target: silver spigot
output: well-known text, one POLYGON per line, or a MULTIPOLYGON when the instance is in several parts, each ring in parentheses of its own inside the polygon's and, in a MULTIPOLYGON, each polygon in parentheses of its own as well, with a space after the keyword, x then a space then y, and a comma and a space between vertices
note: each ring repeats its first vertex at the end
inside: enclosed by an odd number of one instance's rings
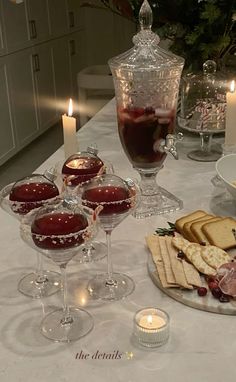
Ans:
POLYGON ((178 153, 176 147, 176 143, 177 141, 181 141, 183 138, 183 134, 181 133, 176 134, 178 135, 169 134, 165 137, 167 138, 162 140, 161 141, 159 145, 159 150, 160 152, 171 153, 176 160, 178 159, 178 153))

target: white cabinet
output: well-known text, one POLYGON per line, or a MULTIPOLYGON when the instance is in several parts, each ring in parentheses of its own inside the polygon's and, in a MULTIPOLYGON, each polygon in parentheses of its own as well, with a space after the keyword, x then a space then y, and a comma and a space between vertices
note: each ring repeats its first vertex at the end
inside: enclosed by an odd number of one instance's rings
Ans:
POLYGON ((70 55, 67 37, 60 39, 56 39, 52 44, 53 57, 53 61, 55 81, 56 101, 57 111, 59 116, 63 113, 65 113, 68 108, 68 99, 72 96, 71 89, 71 84, 70 61, 70 55))
POLYGON ((0 2, 0 55, 4 54, 5 52, 4 38, 3 35, 3 26, 2 11, 2 6, 0 2))
POLYGON ((9 84, 12 106, 12 116, 17 137, 18 147, 23 147, 34 139, 38 134, 39 129, 37 117, 37 108, 33 69, 32 60, 32 50, 30 48, 9 56, 8 61, 9 80, 9 84))
POLYGON ((6 62, 5 58, 0 58, 0 164, 4 163, 8 159, 16 152, 16 146, 15 137, 12 118, 11 119, 10 99, 8 81, 8 74, 6 62))
POLYGON ((49 38, 50 34, 49 21, 49 16, 47 4, 47 0, 27 0, 28 8, 28 17, 29 27, 30 39, 34 41, 34 42, 43 41, 49 38))
POLYGON ((78 29, 78 28, 82 28, 84 26, 83 17, 83 13, 84 9, 82 8, 80 8, 80 0, 66 0, 67 2, 67 9, 68 15, 67 13, 68 21, 68 26, 70 31, 74 31, 78 29))
POLYGON ((50 23, 51 35, 57 37, 55 36, 60 36, 67 33, 68 29, 68 20, 67 5, 66 0, 48 0, 49 17, 50 23), (55 14, 56 12, 56 16, 55 18, 55 14))
POLYGON ((52 44, 50 43, 35 46, 32 50, 32 62, 34 74, 36 95, 37 105, 38 110, 39 126, 40 130, 43 131, 54 124, 56 120, 57 113, 56 112, 57 107, 56 104, 55 81, 53 67, 53 57, 52 44))
POLYGON ((3 25, 4 30, 7 50, 10 52, 12 52, 16 50, 21 49, 30 45, 30 37, 28 33, 28 22, 26 2, 18 3, 14 3, 8 0, 1 0, 1 6, 3 25))
POLYGON ((70 71, 71 75, 72 93, 73 98, 77 99, 78 97, 77 77, 77 73, 86 66, 86 62, 85 45, 84 31, 80 31, 70 35, 68 39, 68 43, 70 55, 70 71))

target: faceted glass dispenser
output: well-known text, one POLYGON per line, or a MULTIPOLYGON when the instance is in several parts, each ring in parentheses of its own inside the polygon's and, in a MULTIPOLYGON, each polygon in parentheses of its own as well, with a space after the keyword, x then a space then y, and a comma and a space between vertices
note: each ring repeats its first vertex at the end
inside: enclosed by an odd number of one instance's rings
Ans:
POLYGON ((182 202, 172 194, 157 185, 156 180, 156 175, 161 168, 168 152, 170 152, 177 160, 178 156, 175 144, 180 137, 174 135, 175 129, 176 110, 180 79, 184 63, 183 59, 159 47, 159 37, 151 31, 152 23, 152 11, 147 0, 144 0, 139 14, 140 30, 133 38, 134 47, 122 54, 108 61, 114 80, 116 98, 119 135, 124 150, 130 162, 139 173, 141 177, 140 185, 142 194, 140 205, 134 215, 139 218, 177 210, 182 207, 182 202))

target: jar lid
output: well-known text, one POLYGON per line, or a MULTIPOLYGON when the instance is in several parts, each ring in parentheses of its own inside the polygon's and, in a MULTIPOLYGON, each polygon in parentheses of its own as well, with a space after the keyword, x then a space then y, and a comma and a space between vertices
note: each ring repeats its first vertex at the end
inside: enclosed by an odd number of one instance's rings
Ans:
POLYGON ((160 39, 158 35, 151 30, 153 21, 153 17, 151 8, 147 0, 144 0, 139 13, 139 18, 140 30, 133 38, 134 47, 127 51, 109 60, 109 66, 113 69, 119 69, 132 72, 133 71, 147 72, 165 69, 165 76, 168 75, 168 70, 170 70, 170 77, 174 76, 171 70, 175 69, 177 73, 184 64, 184 59, 170 52, 165 50, 159 46, 160 39))

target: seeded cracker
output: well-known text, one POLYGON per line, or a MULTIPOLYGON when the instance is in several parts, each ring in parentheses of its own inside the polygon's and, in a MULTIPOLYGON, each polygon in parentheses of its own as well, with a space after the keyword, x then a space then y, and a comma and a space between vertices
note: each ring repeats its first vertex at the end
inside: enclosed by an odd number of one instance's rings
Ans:
POLYGON ((179 250, 183 251, 185 254, 186 249, 191 243, 187 240, 185 239, 181 236, 176 236, 172 238, 172 243, 176 249, 177 248, 179 250))
POLYGON ((169 255, 170 260, 173 273, 177 284, 178 284, 182 287, 188 289, 193 289, 192 285, 193 284, 188 282, 184 271, 183 265, 181 260, 177 258, 177 256, 178 250, 173 247, 172 242, 172 238, 170 237, 166 237, 166 242, 167 248, 169 255))
POLYGON ((208 275, 215 275, 216 273, 215 269, 209 266, 203 259, 201 255, 201 246, 198 244, 190 244, 187 248, 185 252, 185 254, 188 260, 194 265, 197 270, 203 274, 208 275))
POLYGON ((219 268, 222 265, 226 263, 231 261, 232 258, 231 257, 228 253, 221 249, 215 246, 208 245, 208 246, 203 247, 201 250, 201 255, 205 262, 210 266, 215 269, 219 268))

